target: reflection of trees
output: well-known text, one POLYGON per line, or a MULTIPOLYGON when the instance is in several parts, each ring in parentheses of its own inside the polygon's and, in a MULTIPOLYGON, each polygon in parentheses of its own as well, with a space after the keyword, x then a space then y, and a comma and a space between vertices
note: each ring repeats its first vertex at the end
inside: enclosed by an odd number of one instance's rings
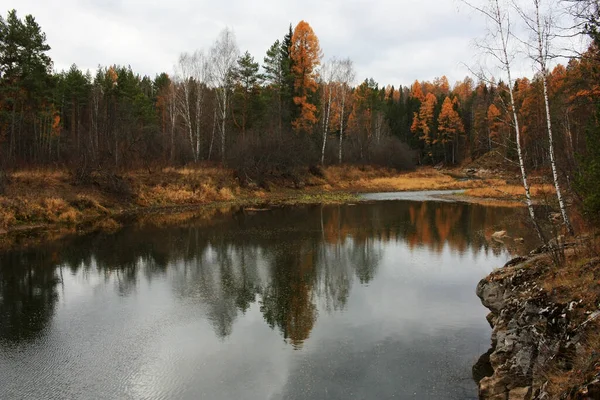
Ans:
POLYGON ((16 342, 32 339, 41 333, 53 316, 56 302, 58 298, 57 287, 60 282, 57 270, 53 262, 56 258, 56 254, 52 251, 39 252, 13 253, 5 255, 0 255, 0 341, 16 342))
POLYGON ((112 235, 101 234, 73 237, 55 245, 47 245, 26 254, 12 253, 0 257, 0 337, 19 340, 42 330, 51 318, 58 295, 56 287, 60 281, 57 267, 63 266, 84 276, 99 276, 114 284, 119 295, 127 296, 133 293, 141 277, 148 281, 155 279, 169 279, 178 298, 197 305, 206 315, 218 336, 224 338, 230 334, 236 318, 258 302, 265 321, 293 345, 299 348, 308 337, 316 321, 318 310, 332 312, 345 307, 355 280, 360 284, 368 284, 376 275, 386 242, 404 242, 410 249, 421 245, 439 253, 447 246, 456 251, 501 251, 490 247, 485 235, 505 226, 509 218, 518 230, 521 219, 513 217, 521 210, 495 208, 453 203, 382 202, 352 206, 312 207, 276 210, 253 215, 242 212, 208 221, 186 221, 185 225, 161 227, 131 225, 112 235))
POLYGON ((277 251, 269 264, 271 279, 262 292, 261 311, 267 323, 273 328, 277 326, 285 339, 289 339, 295 348, 300 348, 309 335, 316 319, 316 307, 314 300, 313 288, 315 269, 315 258, 316 254, 304 245, 295 243, 291 246, 286 246, 285 251, 277 251))

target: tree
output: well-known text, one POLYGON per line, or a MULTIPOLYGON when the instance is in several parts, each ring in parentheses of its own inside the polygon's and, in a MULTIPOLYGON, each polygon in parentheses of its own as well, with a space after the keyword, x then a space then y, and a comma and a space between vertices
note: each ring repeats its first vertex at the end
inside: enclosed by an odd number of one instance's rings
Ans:
POLYGON ((355 78, 355 73, 352 61, 348 57, 347 59, 341 60, 339 64, 339 73, 338 77, 339 81, 339 95, 341 104, 340 109, 340 114, 339 121, 340 119, 339 138, 338 163, 342 164, 342 149, 344 130, 344 126, 345 110, 348 96, 351 92, 351 86, 355 78))
POLYGON ((283 121, 283 106, 284 92, 286 88, 286 64, 289 64, 286 59, 286 55, 282 48, 282 43, 277 39, 267 51, 264 61, 263 67, 265 72, 264 77, 265 81, 270 89, 275 92, 276 103, 278 112, 277 119, 278 133, 281 137, 283 121))
POLYGON ((225 163, 226 126, 226 122, 228 103, 228 95, 232 85, 232 76, 239 54, 239 50, 236 42, 235 33, 226 27, 219 35, 210 52, 211 74, 211 80, 216 92, 218 105, 220 113, 221 151, 222 162, 225 163))
POLYGON ((435 120, 435 110, 437 103, 437 99, 435 95, 431 93, 427 93, 418 113, 415 113, 411 130, 413 133, 418 135, 420 140, 424 143, 426 151, 428 156, 434 158, 432 147, 435 139, 435 128, 434 124, 435 120))
POLYGON ((452 144, 452 163, 455 163, 456 145, 458 141, 458 137, 464 133, 464 126, 457 111, 455 109, 456 102, 452 101, 449 97, 446 97, 442 105, 441 111, 438 118, 438 126, 439 140, 442 144, 444 148, 444 156, 447 156, 446 146, 448 143, 452 144))
POLYGON ((54 83, 51 76, 52 61, 47 54, 51 47, 46 43, 46 36, 32 15, 26 15, 23 21, 19 19, 15 10, 9 11, 5 21, 0 15, 0 92, 4 100, 2 103, 3 109, 0 125, 8 125, 9 139, 8 157, 14 159, 17 155, 17 150, 21 150, 21 156, 28 152, 30 157, 38 159, 49 140, 55 113, 51 108, 50 95, 54 83))
POLYGON ((500 131, 503 124, 501 118, 501 112, 496 105, 492 103, 488 108, 487 113, 488 135, 490 143, 496 142, 497 144, 500 140, 500 131))
POLYGON ((242 137, 245 138, 246 131, 250 118, 249 109, 253 93, 256 91, 262 80, 262 76, 259 72, 259 65, 250 54, 247 50, 237 61, 237 65, 233 70, 233 80, 241 95, 241 100, 242 104, 241 109, 241 121, 238 123, 234 117, 234 123, 240 127, 242 131, 242 137))
POLYGON ((155 101, 156 107, 161 123, 161 129, 163 136, 169 136, 169 159, 171 163, 174 162, 175 152, 175 127, 177 119, 176 100, 176 94, 175 85, 167 73, 162 73, 157 75, 153 83, 154 89, 156 96, 155 101))
POLYGON ((315 93, 318 87, 317 82, 317 68, 320 64, 322 56, 318 38, 308 23, 304 21, 300 21, 293 32, 290 54, 292 62, 292 72, 294 76, 294 89, 295 91, 294 102, 300 109, 300 115, 291 123, 297 132, 303 131, 309 133, 317 121, 316 113, 317 109, 315 105, 311 100, 311 96, 315 93))
POLYGON ((177 65, 175 78, 177 83, 176 100, 178 114, 181 116, 187 129, 189 143, 192 151, 194 161, 198 162, 201 156, 201 119, 204 110, 203 104, 209 77, 208 62, 203 52, 197 51, 192 54, 186 53, 181 54, 177 65))
POLYGON ((336 58, 330 59, 330 61, 323 65, 321 72, 322 84, 322 92, 324 104, 323 121, 323 133, 321 155, 321 164, 324 165, 325 157, 325 152, 327 137, 329 133, 331 113, 334 101, 336 101, 337 89, 336 81, 339 74, 339 62, 336 58))
POLYGON ((411 97, 416 99, 420 102, 422 102, 425 100, 425 96, 423 92, 422 87, 419 81, 417 80, 416 80, 411 87, 411 97))
POLYGON ((549 149, 548 149, 556 194, 563 219, 568 232, 573 235, 574 231, 568 215, 559 180, 554 147, 554 136, 550 108, 550 104, 548 92, 548 60, 554 56, 550 53, 551 41, 557 35, 552 31, 555 29, 552 8, 553 4, 543 3, 543 0, 532 0, 533 8, 531 15, 514 3, 516 9, 528 28, 534 35, 534 39, 533 43, 526 42, 531 51, 531 58, 537 66, 542 81, 545 111, 546 126, 547 130, 549 149), (545 12, 545 16, 541 14, 545 12), (542 8, 546 5, 545 9, 542 8))
MULTIPOLYGON (((476 6, 465 0, 462 1, 483 16, 488 24, 488 35, 486 40, 478 45, 484 54, 492 58, 506 75, 508 79, 507 86, 509 94, 509 105, 512 116, 512 121, 516 137, 515 137, 522 182, 525 192, 527 208, 532 222, 540 239, 544 242, 546 242, 545 238, 536 218, 527 174, 521 144, 521 133, 514 94, 512 74, 512 61, 514 57, 511 51, 512 27, 507 5, 498 0, 486 0, 485 4, 481 7, 476 6)), ((481 78, 485 79, 483 73, 481 78)))

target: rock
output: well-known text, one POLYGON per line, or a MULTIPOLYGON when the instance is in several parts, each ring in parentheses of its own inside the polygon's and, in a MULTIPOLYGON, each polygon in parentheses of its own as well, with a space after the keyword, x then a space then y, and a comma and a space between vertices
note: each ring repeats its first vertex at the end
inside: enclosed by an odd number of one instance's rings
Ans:
POLYGON ((520 388, 517 388, 510 390, 508 397, 509 400, 529 400, 531 397, 531 387, 524 387, 520 388))
POLYGON ((549 215, 549 219, 554 222, 560 222, 562 219, 562 214, 560 213, 550 213, 549 215))
POLYGON ((490 282, 483 280, 478 284, 477 291, 477 295, 481 300, 483 305, 494 313, 498 313, 504 306, 504 299, 505 289, 500 282, 490 282))
POLYGON ((507 231, 503 230, 501 231, 494 232, 491 236, 491 238, 498 241, 503 241, 501 240, 507 237, 507 231))
MULTIPOLYGON (((480 359, 476 372, 483 368, 485 359, 489 354, 489 363, 493 371, 490 377, 488 371, 477 376, 487 375, 479 381, 479 398, 483 400, 538 400, 556 398, 548 395, 544 384, 547 380, 546 369, 547 363, 561 358, 572 359, 579 342, 584 335, 578 335, 572 329, 571 315, 584 311, 576 309, 577 302, 573 301, 558 303, 542 291, 535 289, 541 275, 546 273, 545 267, 548 256, 544 254, 527 257, 518 257, 510 261, 502 268, 496 270, 478 283, 476 292, 483 305, 491 311, 487 318, 492 328, 492 350, 480 359)), ((589 396, 589 392, 600 395, 600 378, 596 377, 599 381, 592 381, 584 387, 580 387, 581 399, 600 398, 589 396)), ((600 318, 600 310, 597 310, 578 323, 579 329, 590 321, 600 318)), ((504 237, 507 233, 501 230, 496 237, 504 237)))

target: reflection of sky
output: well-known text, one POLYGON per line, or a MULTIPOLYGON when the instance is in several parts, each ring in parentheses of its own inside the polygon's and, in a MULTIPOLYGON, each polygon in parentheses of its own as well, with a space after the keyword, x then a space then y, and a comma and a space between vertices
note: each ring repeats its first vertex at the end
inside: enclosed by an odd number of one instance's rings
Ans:
MULTIPOLYGON (((441 252, 431 251, 428 246, 409 247, 404 241, 367 240, 374 257, 366 262, 377 262, 373 280, 362 285, 356 276, 351 252, 360 245, 349 238, 343 245, 321 245, 315 288, 319 316, 302 349, 297 351, 283 339, 279 331, 266 325, 259 306, 259 294, 244 314, 234 307, 230 333, 222 337, 215 334, 215 319, 230 311, 222 286, 218 250, 210 246, 197 259, 172 262, 161 277, 138 275, 135 284, 127 283, 121 270, 96 272, 94 264, 73 274, 64 268, 57 310, 44 336, 30 344, 12 349, 0 349, 0 398, 76 398, 81 399, 124 398, 238 399, 353 398, 468 398, 475 393, 469 370, 479 355, 487 350, 490 331, 485 318, 486 312, 474 294, 475 284, 493 268, 502 265, 508 256, 469 248, 461 253, 445 245, 441 252), (331 279, 348 280, 349 290, 344 307, 330 310, 321 294, 327 291, 325 273, 331 279)), ((272 278, 265 249, 255 247, 243 249, 256 257, 246 267, 253 282, 260 286, 268 284, 272 278)), ((241 249, 227 249, 235 274, 241 262, 241 249)), ((137 266, 141 273, 147 267, 140 261, 137 266)))

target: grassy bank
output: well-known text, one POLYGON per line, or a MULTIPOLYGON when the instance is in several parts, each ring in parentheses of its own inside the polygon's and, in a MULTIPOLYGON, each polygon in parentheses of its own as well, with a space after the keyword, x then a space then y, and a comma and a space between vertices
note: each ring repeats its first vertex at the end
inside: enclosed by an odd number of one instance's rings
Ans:
MULTIPOLYGON (((11 173, 0 201, 0 233, 39 227, 57 226, 66 227, 73 226, 92 220, 108 219, 125 213, 148 212, 164 212, 171 209, 176 210, 212 206, 235 205, 239 206, 343 203, 357 201, 356 193, 458 189, 467 189, 466 196, 471 199, 499 199, 511 202, 522 198, 522 189, 516 184, 506 180, 492 177, 469 179, 457 171, 439 171, 432 168, 425 168, 403 173, 388 169, 368 167, 337 166, 309 171, 292 178, 274 180, 260 187, 253 185, 241 186, 232 170, 206 166, 131 171, 118 175, 99 172, 94 173, 83 183, 79 181, 66 169, 50 170, 22 170, 11 173)), ((534 185, 534 194, 540 198, 553 191, 549 185, 534 185)))

